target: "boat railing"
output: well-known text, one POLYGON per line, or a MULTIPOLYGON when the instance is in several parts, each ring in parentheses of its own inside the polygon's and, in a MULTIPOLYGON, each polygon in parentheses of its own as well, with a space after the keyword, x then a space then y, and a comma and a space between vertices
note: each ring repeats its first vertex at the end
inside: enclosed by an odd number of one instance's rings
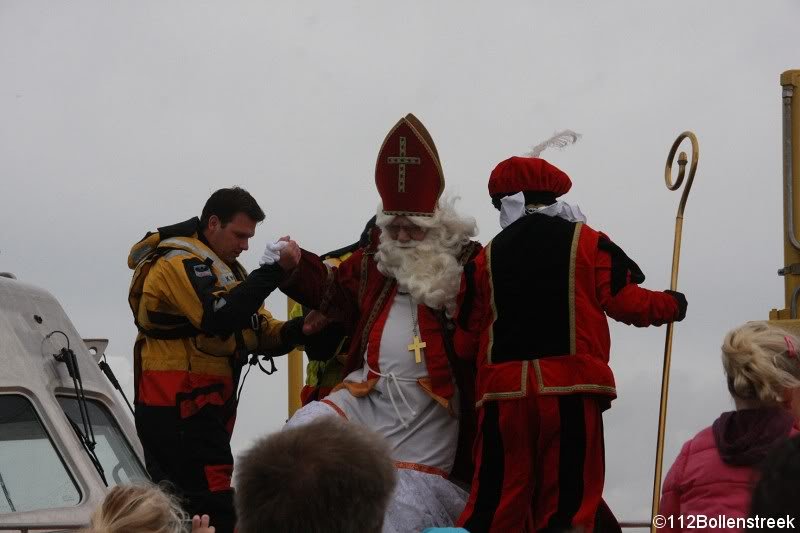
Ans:
POLYGON ((623 529, 649 529, 651 526, 651 522, 647 521, 624 521, 619 523, 620 527, 623 529))

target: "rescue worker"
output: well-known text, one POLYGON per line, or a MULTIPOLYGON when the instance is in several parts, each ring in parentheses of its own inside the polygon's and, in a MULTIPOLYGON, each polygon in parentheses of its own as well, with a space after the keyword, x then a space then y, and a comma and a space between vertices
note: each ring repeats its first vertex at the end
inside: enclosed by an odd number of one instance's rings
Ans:
POLYGON ((233 466, 230 442, 237 410, 237 383, 249 354, 280 355, 303 343, 302 318, 285 322, 274 319, 262 303, 284 278, 279 250, 294 243, 268 243, 260 267, 248 275, 237 259, 265 216, 255 199, 244 189, 233 187, 213 192, 199 217, 149 233, 132 248, 127 264, 134 270, 129 300, 139 332, 134 347, 135 417, 137 432, 145 451, 147 470, 154 482, 169 481, 183 499, 188 514, 210 514, 219 533, 232 533, 235 523, 231 478, 233 466))

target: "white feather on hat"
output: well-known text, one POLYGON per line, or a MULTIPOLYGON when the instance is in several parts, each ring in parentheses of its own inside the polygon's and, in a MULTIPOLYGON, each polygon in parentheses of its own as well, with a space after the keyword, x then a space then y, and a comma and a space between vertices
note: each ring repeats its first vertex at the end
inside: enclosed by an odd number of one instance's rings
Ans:
POLYGON ((564 130, 554 134, 553 136, 541 143, 536 145, 528 152, 523 155, 526 157, 538 157, 546 148, 557 148, 562 149, 567 146, 575 143, 582 135, 571 130, 564 130))

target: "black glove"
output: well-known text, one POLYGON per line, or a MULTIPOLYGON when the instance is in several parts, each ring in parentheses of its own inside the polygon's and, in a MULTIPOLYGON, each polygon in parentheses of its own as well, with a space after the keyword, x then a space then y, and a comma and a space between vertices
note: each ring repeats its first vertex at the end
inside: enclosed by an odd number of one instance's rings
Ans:
POLYGON ((679 322, 685 318, 688 305, 687 299, 684 294, 676 291, 668 290, 663 291, 668 294, 674 298, 678 306, 678 312, 675 321, 679 322))
POLYGON ((306 336, 305 351, 309 360, 326 361, 337 355, 337 348, 346 351, 347 345, 347 330, 341 323, 333 322, 324 327, 319 333, 306 336))
POLYGON ((306 338, 302 331, 304 321, 303 317, 297 317, 285 322, 281 328, 280 335, 283 345, 290 350, 299 345, 303 345, 306 339, 306 338))

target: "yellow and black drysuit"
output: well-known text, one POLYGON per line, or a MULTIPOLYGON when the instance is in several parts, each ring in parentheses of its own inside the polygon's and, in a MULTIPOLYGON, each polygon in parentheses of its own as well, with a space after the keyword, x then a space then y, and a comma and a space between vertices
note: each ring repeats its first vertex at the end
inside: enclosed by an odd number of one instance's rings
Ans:
POLYGON ((218 532, 233 531, 235 520, 232 497, 231 476, 233 465, 230 443, 237 407, 236 387, 249 353, 281 355, 302 342, 302 319, 285 322, 274 319, 263 306, 264 300, 285 277, 279 264, 262 266, 248 275, 238 262, 229 266, 218 258, 203 239, 196 218, 148 234, 132 248, 128 262, 134 271, 129 300, 139 332, 134 346, 135 412, 137 432, 144 448, 148 472, 154 481, 169 480, 185 499, 188 514, 210 514, 218 532))

